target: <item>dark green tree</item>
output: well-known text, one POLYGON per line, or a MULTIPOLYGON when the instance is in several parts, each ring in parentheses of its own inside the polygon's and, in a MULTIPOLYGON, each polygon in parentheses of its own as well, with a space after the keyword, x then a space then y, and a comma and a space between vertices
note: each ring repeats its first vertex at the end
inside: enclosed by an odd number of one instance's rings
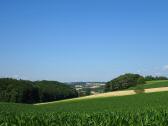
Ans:
POLYGON ((126 89, 133 86, 137 85, 139 83, 144 84, 145 82, 143 83, 142 79, 143 77, 142 76, 138 74, 134 74, 128 73, 129 74, 125 74, 118 77, 106 83, 105 89, 106 93, 108 91, 113 91, 126 89))
POLYGON ((138 86, 140 84, 145 84, 146 82, 144 77, 140 77, 137 81, 138 86))
POLYGON ((19 80, 8 78, 0 78, 0 102, 7 102, 26 103, 30 103, 45 102, 58 100, 76 97, 78 97, 78 94, 76 90, 72 87, 63 83, 62 83, 55 81, 37 81, 35 82, 23 80, 19 80))

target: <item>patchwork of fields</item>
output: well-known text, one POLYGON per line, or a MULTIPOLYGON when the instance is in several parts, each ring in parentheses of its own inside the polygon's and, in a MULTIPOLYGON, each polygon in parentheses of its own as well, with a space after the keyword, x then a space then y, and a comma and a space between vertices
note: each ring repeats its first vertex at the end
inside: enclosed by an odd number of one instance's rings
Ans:
POLYGON ((37 106, 33 105, 16 104, 10 103, 0 103, 0 126, 41 126, 167 126, 168 124, 168 92, 160 92, 156 93, 151 93, 147 94, 145 93, 127 96, 117 97, 96 98, 90 99, 82 99, 80 100, 56 102, 56 103, 37 106))
POLYGON ((161 80, 157 81, 148 81, 147 84, 143 85, 140 85, 133 87, 130 88, 122 91, 114 91, 112 92, 104 93, 93 95, 82 97, 77 98, 69 99, 58 101, 50 102, 35 104, 36 105, 40 105, 51 104, 61 102, 72 101, 86 99, 100 98, 111 97, 121 96, 134 95, 138 93, 137 91, 140 91, 142 93, 152 93, 157 92, 168 91, 168 80, 161 80))

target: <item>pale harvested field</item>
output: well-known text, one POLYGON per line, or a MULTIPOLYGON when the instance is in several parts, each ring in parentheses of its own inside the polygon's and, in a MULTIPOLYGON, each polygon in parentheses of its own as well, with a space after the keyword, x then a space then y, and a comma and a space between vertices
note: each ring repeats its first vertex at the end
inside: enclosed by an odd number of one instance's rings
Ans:
MULTIPOLYGON (((125 96, 138 94, 133 90, 130 90, 126 91, 118 91, 105 93, 93 95, 83 97, 70 99, 58 101, 52 102, 43 103, 35 104, 36 105, 53 104, 51 103, 54 103, 63 102, 77 100, 88 99, 99 98, 110 97, 125 96)), ((168 87, 163 87, 161 88, 156 88, 146 89, 145 88, 144 93, 150 93, 159 92, 168 91, 168 87)))

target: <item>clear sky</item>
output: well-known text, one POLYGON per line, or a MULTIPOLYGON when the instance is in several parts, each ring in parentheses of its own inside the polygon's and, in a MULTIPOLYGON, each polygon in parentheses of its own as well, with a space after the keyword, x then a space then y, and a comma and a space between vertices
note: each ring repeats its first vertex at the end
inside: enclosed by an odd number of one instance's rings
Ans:
POLYGON ((168 76, 168 0, 44 0, 1 0, 0 3, 0 77, 13 77, 34 80, 41 80, 45 79, 50 80, 56 80, 65 82, 70 81, 107 81, 121 74, 129 72, 138 73, 145 75, 149 74, 156 75, 164 75, 168 76))

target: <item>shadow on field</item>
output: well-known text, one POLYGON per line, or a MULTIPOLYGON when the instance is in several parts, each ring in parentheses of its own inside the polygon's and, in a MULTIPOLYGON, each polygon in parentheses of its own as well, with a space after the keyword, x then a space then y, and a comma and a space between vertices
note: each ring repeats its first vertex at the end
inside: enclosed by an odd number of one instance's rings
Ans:
POLYGON ((133 91, 137 94, 140 94, 145 92, 145 89, 141 86, 137 86, 137 88, 133 91))

